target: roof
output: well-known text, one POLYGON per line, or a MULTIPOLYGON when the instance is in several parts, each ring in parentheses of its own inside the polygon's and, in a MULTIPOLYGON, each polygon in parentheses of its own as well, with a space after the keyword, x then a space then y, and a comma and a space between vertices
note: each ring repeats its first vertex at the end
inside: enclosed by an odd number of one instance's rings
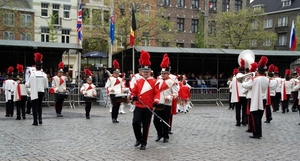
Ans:
MULTIPOLYGON (((244 50, 234 49, 225 49, 205 48, 188 48, 168 47, 149 47, 141 46, 138 46, 134 47, 137 52, 139 52, 142 50, 144 50, 150 53, 166 53, 170 54, 174 53, 187 54, 218 54, 229 55, 227 54, 234 55, 238 55, 244 50)), ((293 51, 265 50, 251 50, 253 51, 255 55, 274 56, 298 56, 300 55, 300 51, 293 51)), ((132 48, 128 48, 127 51, 132 50, 132 48)), ((114 53, 117 54, 119 53, 114 53)))
POLYGON ((52 48, 69 49, 82 49, 82 47, 81 46, 77 44, 65 43, 59 43, 41 42, 30 41, 14 40, 0 40, 0 46, 15 46, 24 47, 41 48, 52 48))
POLYGON ((34 11, 27 1, 23 0, 16 0, 12 1, 4 0, 0 0, 0 4, 1 8, 10 9, 21 11, 34 12, 34 11))
POLYGON ((282 0, 254 0, 251 4, 252 6, 257 5, 262 5, 262 4, 264 5, 264 9, 265 13, 271 12, 282 11, 288 10, 295 9, 300 7, 300 0, 291 0, 291 5, 289 6, 284 6, 283 8, 282 4, 282 0))

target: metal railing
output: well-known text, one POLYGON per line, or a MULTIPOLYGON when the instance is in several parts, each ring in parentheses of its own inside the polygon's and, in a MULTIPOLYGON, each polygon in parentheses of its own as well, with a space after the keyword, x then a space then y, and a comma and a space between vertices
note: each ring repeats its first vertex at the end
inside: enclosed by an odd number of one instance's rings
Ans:
MULTIPOLYGON (((229 98, 229 88, 193 88, 190 90, 191 94, 191 101, 201 102, 202 101, 215 101, 217 106, 224 106, 222 102, 222 101, 226 101, 227 102, 229 98)), ((75 108, 75 107, 80 105, 80 104, 84 103, 84 99, 83 95, 79 92, 80 88, 76 87, 72 87, 74 88, 68 88, 66 89, 70 92, 68 97, 64 102, 66 106, 66 104, 71 108, 75 108)), ((100 88, 96 88, 97 94, 97 99, 98 97, 97 103, 101 106, 107 107, 110 103, 109 97, 107 97, 106 90, 106 89, 102 87, 100 88)), ((53 106, 54 104, 54 99, 55 99, 53 94, 50 94, 48 89, 46 89, 43 104, 47 106, 53 106)), ((0 100, 0 104, 5 104, 5 97, 3 91, 1 87, 0 100)))

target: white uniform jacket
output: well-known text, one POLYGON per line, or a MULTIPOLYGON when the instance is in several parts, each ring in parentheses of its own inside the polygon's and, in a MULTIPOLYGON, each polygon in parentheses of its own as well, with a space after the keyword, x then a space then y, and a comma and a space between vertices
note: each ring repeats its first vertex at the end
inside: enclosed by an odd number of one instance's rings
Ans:
POLYGON ((97 95, 96 86, 93 84, 84 83, 81 88, 80 91, 84 96, 91 97, 95 97, 97 95))
POLYGON ((120 94, 124 92, 122 92, 125 88, 125 87, 122 82, 122 79, 120 77, 116 77, 118 78, 111 76, 113 77, 109 77, 107 80, 105 87, 107 89, 107 93, 110 94, 120 94))
POLYGON ((172 100, 178 97, 178 93, 179 89, 178 88, 178 84, 174 82, 171 78, 169 78, 164 80, 162 79, 157 80, 156 85, 157 83, 160 93, 160 98, 159 103, 171 106, 172 104, 172 100), (165 100, 167 97, 168 101, 165 100))
POLYGON ((32 71, 29 79, 27 83, 26 82, 26 87, 29 87, 30 89, 31 100, 39 99, 38 98, 38 92, 45 92, 45 89, 48 88, 48 80, 47 76, 44 72, 40 71, 32 71))
POLYGON ((278 85, 276 80, 273 78, 271 78, 269 84, 270 92, 270 96, 275 96, 276 94, 276 89, 278 85))
POLYGON ((52 79, 52 88, 53 88, 55 93, 61 92, 65 92, 66 90, 66 83, 67 77, 63 76, 59 77, 58 76, 54 76, 52 79))
POLYGON ((135 83, 137 82, 135 81, 141 78, 144 78, 138 73, 136 73, 131 79, 129 83, 129 88, 132 89, 133 89, 135 83))
POLYGON ((14 85, 15 85, 13 93, 14 93, 14 100, 12 101, 20 101, 22 96, 27 96, 29 91, 28 92, 28 88, 26 88, 25 84, 20 84, 17 82, 15 82, 14 85))
POLYGON ((278 77, 277 77, 275 78, 274 78, 277 82, 276 94, 277 93, 279 92, 280 94, 281 90, 281 85, 282 79, 278 77))
POLYGON ((287 99, 286 95, 289 94, 291 94, 292 88, 292 83, 293 85, 292 81, 288 80, 290 81, 283 80, 281 83, 281 88, 282 86, 281 91, 281 100, 285 100, 287 99))
POLYGON ((7 103, 10 99, 11 101, 11 95, 12 95, 14 94, 10 91, 13 91, 14 87, 14 83, 15 81, 11 79, 7 79, 9 80, 5 80, 3 83, 3 89, 5 93, 4 92, 5 96, 5 100, 7 103))

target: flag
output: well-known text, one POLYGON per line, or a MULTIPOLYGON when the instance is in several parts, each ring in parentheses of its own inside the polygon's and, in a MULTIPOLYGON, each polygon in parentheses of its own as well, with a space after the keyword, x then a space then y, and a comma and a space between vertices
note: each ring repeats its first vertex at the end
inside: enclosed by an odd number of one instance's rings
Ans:
POLYGON ((81 0, 79 2, 78 15, 77 24, 77 28, 78 42, 79 45, 83 44, 82 43, 82 7, 81 0))
POLYGON ((131 11, 132 15, 132 22, 130 36, 130 45, 133 46, 134 46, 134 43, 136 35, 136 22, 135 17, 134 10, 132 7, 132 13, 131 11))
POLYGON ((110 35, 111 45, 115 44, 114 43, 114 38, 115 26, 114 22, 115 23, 113 11, 112 11, 110 19, 110 35))
POLYGON ((212 9, 213 7, 213 3, 211 2, 209 2, 209 8, 212 9))
POLYGON ((292 22, 292 24, 290 36, 290 45, 289 43, 290 50, 294 51, 297 45, 296 34, 294 23, 294 19, 292 22))

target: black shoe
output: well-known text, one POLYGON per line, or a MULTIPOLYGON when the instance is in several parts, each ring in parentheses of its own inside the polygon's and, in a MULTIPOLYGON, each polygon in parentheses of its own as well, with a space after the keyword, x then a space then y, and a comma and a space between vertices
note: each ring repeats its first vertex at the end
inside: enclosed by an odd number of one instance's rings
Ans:
POLYGON ((244 132, 247 132, 252 133, 253 131, 249 129, 244 132))
POLYGON ((297 109, 293 109, 292 112, 298 112, 298 110, 297 109))
POLYGON ((289 111, 289 109, 287 109, 287 114, 289 111))
POLYGON ((59 114, 57 114, 57 117, 63 117, 63 115, 59 114))
POLYGON ((281 112, 284 113, 285 113, 285 111, 281 112))
POLYGON ((40 124, 44 123, 42 121, 42 119, 39 119, 38 123, 39 121, 39 125, 40 124))
POLYGON ((155 139, 156 142, 161 141, 159 140, 163 137, 158 136, 156 140, 155 139))
POLYGON ((169 140, 168 138, 164 138, 163 143, 167 143, 169 140))
POLYGON ((266 121, 263 122, 265 123, 270 123, 270 120, 266 120, 266 121))
POLYGON ((16 120, 21 120, 21 117, 17 117, 16 120))
POLYGON ((118 123, 120 122, 115 119, 113 119, 112 122, 114 123, 118 123))
POLYGON ((28 111, 27 110, 26 114, 30 114, 32 112, 28 111))
POLYGON ((258 136, 248 136, 251 138, 256 139, 260 139, 260 137, 258 136))
POLYGON ((136 146, 136 147, 140 145, 141 143, 138 141, 137 140, 134 146, 136 146))
POLYGON ((237 124, 234 126, 241 126, 241 124, 237 124))
POLYGON ((9 117, 9 115, 5 115, 5 117, 9 117))
POLYGON ((90 116, 86 116, 86 119, 90 119, 90 116))
POLYGON ((168 134, 173 134, 172 131, 169 131, 168 134))
POLYGON ((38 126, 38 123, 34 123, 31 125, 35 126, 38 126))
POLYGON ((26 119, 26 117, 24 116, 21 118, 26 119))
POLYGON ((298 124, 299 126, 300 124, 300 123, 298 124))
POLYGON ((145 150, 146 149, 146 145, 141 145, 140 150, 145 150))

